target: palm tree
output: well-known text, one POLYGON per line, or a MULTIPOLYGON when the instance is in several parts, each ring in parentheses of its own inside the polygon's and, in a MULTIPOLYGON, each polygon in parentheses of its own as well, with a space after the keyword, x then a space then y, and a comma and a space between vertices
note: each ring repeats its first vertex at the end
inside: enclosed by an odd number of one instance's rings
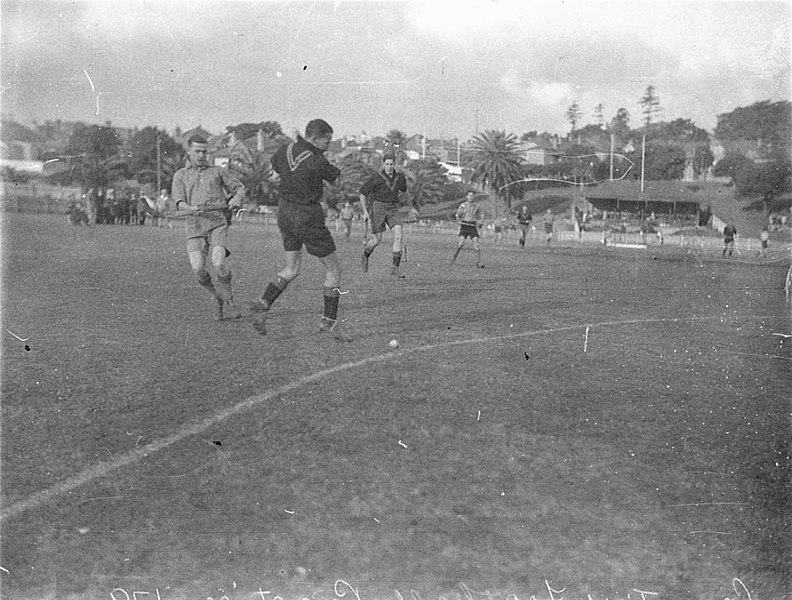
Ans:
POLYGON ((523 171, 524 160, 519 151, 519 140, 514 134, 507 134, 503 131, 487 131, 482 134, 474 137, 472 141, 469 167, 472 171, 472 181, 481 185, 483 190, 495 195, 495 218, 498 219, 498 206, 499 200, 505 202, 506 206, 511 210, 511 201, 517 194, 517 187, 509 185, 524 178, 523 171))
POLYGON ((434 159, 428 158, 427 159, 411 161, 404 171, 410 181, 409 186, 413 206, 417 207, 440 202, 444 196, 444 189, 448 182, 446 176, 446 169, 434 159))
POLYGON ((376 171, 369 163, 368 157, 361 153, 357 152, 342 157, 337 165, 342 174, 334 184, 325 186, 325 200, 329 206, 334 208, 337 204, 348 200, 353 204, 359 200, 359 191, 363 184, 376 171))
MULTIPOLYGON (((392 152, 398 156, 404 152, 405 146, 408 138, 403 132, 397 129, 392 129, 386 134, 384 142, 385 143, 386 151, 392 152)), ((400 160, 398 164, 402 162, 400 160)))

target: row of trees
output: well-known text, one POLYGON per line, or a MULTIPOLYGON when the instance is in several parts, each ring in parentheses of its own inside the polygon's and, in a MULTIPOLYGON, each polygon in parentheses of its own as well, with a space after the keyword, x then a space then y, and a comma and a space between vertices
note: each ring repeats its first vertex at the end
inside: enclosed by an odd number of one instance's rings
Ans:
MULTIPOLYGON (((645 96, 646 108, 643 126, 633 131, 629 126, 629 113, 621 108, 607 126, 589 125, 572 131, 559 160, 549 165, 527 165, 519 137, 504 131, 487 131, 473 137, 462 152, 461 161, 470 182, 502 200, 508 207, 527 190, 554 185, 581 184, 642 175, 647 179, 681 179, 687 168, 700 177, 714 164, 709 134, 684 118, 671 122, 652 122, 660 103, 651 87, 645 96), (623 149, 624 158, 613 161, 602 148, 611 144, 623 149)), ((75 124, 63 152, 49 159, 69 166, 53 177, 62 183, 98 188, 111 187, 121 179, 133 179, 145 186, 157 183, 169 189, 174 172, 185 162, 185 150, 181 143, 162 130, 150 126, 131 132, 124 140, 113 126, 75 124)), ((740 193, 770 199, 790 190, 790 138, 792 118, 789 102, 761 102, 720 116, 714 135, 726 149, 725 157, 715 166, 714 173, 731 177, 740 193)), ((269 142, 266 149, 245 153, 242 159, 232 157, 229 165, 248 188, 251 200, 258 204, 276 204, 278 188, 270 183, 269 158, 274 146, 287 139, 277 122, 267 121, 260 123, 244 123, 229 127, 239 142, 261 132, 269 142)), ((434 157, 417 160, 405 160, 402 165, 408 176, 414 204, 423 206, 458 197, 466 187, 450 183, 444 168, 434 157)), ((379 166, 379 156, 358 152, 332 157, 343 171, 338 183, 327 188, 326 200, 332 207, 343 200, 356 199, 361 185, 379 166)), ((392 130, 385 136, 385 144, 398 152, 406 144, 407 136, 399 130, 392 130)))
MULTIPOLYGON (((790 133, 792 129, 792 110, 788 101, 773 102, 762 101, 719 116, 714 136, 725 148, 725 154, 713 170, 713 175, 731 178, 739 194, 745 197, 758 196, 766 210, 782 194, 792 191, 790 155, 790 133)), ((614 136, 615 144, 620 147, 637 134, 647 139, 645 173, 647 179, 676 179, 688 164, 697 176, 705 172, 713 163, 709 133, 692 125, 692 121, 679 119, 670 123, 660 123, 656 121, 663 111, 656 89, 649 85, 640 100, 643 126, 634 132, 629 126, 630 115, 626 109, 620 108, 609 123, 605 123, 602 103, 595 107, 594 114, 597 124, 578 129, 577 125, 583 113, 576 101, 567 108, 566 117, 571 126, 571 135, 594 131, 605 131, 614 136)))

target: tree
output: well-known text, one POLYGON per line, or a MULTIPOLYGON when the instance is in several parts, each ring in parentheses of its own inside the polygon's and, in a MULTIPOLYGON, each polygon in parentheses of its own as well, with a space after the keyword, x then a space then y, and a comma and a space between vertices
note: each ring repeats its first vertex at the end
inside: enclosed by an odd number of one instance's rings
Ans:
POLYGON ((677 119, 669 123, 665 122, 653 124, 644 128, 647 138, 646 166, 656 178, 665 179, 672 179, 681 178, 687 166, 691 166, 695 176, 700 176, 713 164, 714 156, 710 147, 710 137, 708 132, 694 125, 690 119, 677 119), (681 174, 677 176, 680 151, 684 154, 685 158, 681 174), (674 152, 669 151, 671 147, 675 148, 674 152))
POLYGON ((629 139, 631 131, 629 125, 630 116, 628 111, 624 108, 619 108, 616 114, 610 123, 610 130, 614 135, 619 145, 625 144, 629 139))
POLYGON ((75 127, 66 149, 67 158, 73 162, 72 180, 79 182, 86 188, 107 188, 117 179, 126 174, 126 164, 120 152, 122 144, 119 136, 115 129, 111 127, 93 125, 89 126, 81 123, 75 127))
POLYGON ((572 132, 576 131, 576 125, 580 120, 582 113, 579 106, 577 102, 573 102, 573 104, 569 106, 566 112, 566 120, 570 123, 572 132))
POLYGON ((576 183, 589 183, 593 182, 599 160, 596 153, 596 148, 588 145, 574 145, 567 149, 564 159, 558 166, 561 170, 562 174, 562 178, 571 180, 576 183))
MULTIPOLYGON (((645 150, 644 176, 646 180, 678 180, 683 178, 684 173, 687 162, 687 156, 683 146, 670 140, 647 138, 645 150)), ((636 177, 640 176, 641 170, 641 148, 639 147, 631 154, 630 158, 636 165, 634 173, 636 177)))
POLYGON ((646 90, 640 101, 644 118, 643 118, 645 125, 649 126, 653 121, 654 116, 658 115, 661 111, 659 97, 656 95, 654 86, 649 85, 646 90))
MULTIPOLYGON (((398 157, 400 151, 403 152, 405 146, 408 138, 404 133, 397 129, 391 129, 386 135, 384 142, 385 150, 392 152, 398 157)), ((397 165, 401 162, 397 160, 397 165)))
POLYGON ((162 188, 170 189, 173 176, 178 169, 183 165, 186 154, 182 145, 165 132, 150 126, 148 126, 132 134, 125 145, 125 150, 128 157, 127 163, 128 173, 141 184, 156 184, 159 165, 160 184, 162 188), (157 143, 160 139, 159 164, 158 164, 157 143))
POLYGON ((603 128, 605 123, 604 110, 604 106, 601 102, 595 106, 593 116, 594 116, 595 124, 602 128, 603 128))
POLYGON ((747 107, 738 108, 729 113, 720 115, 713 135, 726 147, 727 153, 731 150, 741 153, 754 160, 782 160, 790 155, 792 123, 792 103, 785 101, 776 102, 762 101, 747 107))
POLYGON ((243 141, 257 134, 260 129, 265 136, 274 139, 278 139, 284 136, 281 125, 274 121, 264 121, 257 123, 243 123, 229 126, 225 129, 229 132, 233 131, 239 141, 243 141))
POLYGON ((488 191, 496 196, 495 218, 498 217, 497 200, 503 200, 511 210, 511 201, 518 193, 511 184, 523 178, 523 169, 524 159, 519 153, 519 142, 513 134, 507 134, 503 131, 494 131, 490 130, 474 137, 471 144, 471 161, 469 165, 472 171, 472 181, 481 185, 483 189, 488 191))
POLYGON ((324 198, 329 207, 334 208, 340 203, 348 200, 353 204, 359 200, 359 190, 370 176, 375 173, 375 169, 369 164, 368 157, 359 152, 355 152, 342 157, 336 166, 342 171, 339 177, 332 185, 327 183, 324 198))
POLYGON ((409 181, 409 191, 412 197, 412 204, 417 207, 440 202, 444 195, 444 189, 447 183, 446 170, 435 158, 427 158, 410 162, 405 171, 409 181))
POLYGON ((714 173, 730 174, 739 194, 743 196, 760 195, 769 203, 775 195, 792 190, 792 178, 790 174, 790 148, 792 144, 789 133, 792 127, 792 104, 788 101, 775 102, 761 101, 747 107, 738 108, 729 113, 719 115, 714 134, 726 150, 724 158, 716 166, 714 173))

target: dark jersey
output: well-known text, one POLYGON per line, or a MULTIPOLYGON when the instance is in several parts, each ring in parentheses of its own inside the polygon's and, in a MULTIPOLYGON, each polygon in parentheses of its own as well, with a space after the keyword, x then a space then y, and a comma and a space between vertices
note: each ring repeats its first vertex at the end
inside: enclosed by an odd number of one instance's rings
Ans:
POLYGON ((724 240, 728 241, 733 241, 737 231, 735 227, 731 225, 726 225, 723 231, 724 240))
POLYGON ((273 168, 281 178, 280 191, 283 199, 291 203, 305 205, 319 204, 323 194, 323 180, 331 183, 337 179, 340 174, 340 170, 329 163, 322 151, 317 148, 299 135, 297 141, 280 147, 272 157, 271 162, 273 168))
POLYGON ((389 177, 385 174, 384 170, 380 170, 369 178, 360 189, 360 194, 366 196, 368 202, 376 201, 386 203, 399 203, 399 192, 407 192, 407 185, 406 178, 403 173, 395 170, 393 176, 389 177))
POLYGON ((527 225, 532 223, 532 216, 529 212, 525 212, 519 211, 517 216, 519 224, 523 225, 527 225))

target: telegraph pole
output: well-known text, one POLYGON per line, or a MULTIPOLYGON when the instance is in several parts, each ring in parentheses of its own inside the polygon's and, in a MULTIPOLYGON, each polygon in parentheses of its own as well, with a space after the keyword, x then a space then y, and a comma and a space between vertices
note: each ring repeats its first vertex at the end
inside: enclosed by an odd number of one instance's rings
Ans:
POLYGON ((161 138, 158 132, 156 140, 156 146, 157 168, 157 188, 155 197, 158 198, 162 188, 161 187, 161 138))

